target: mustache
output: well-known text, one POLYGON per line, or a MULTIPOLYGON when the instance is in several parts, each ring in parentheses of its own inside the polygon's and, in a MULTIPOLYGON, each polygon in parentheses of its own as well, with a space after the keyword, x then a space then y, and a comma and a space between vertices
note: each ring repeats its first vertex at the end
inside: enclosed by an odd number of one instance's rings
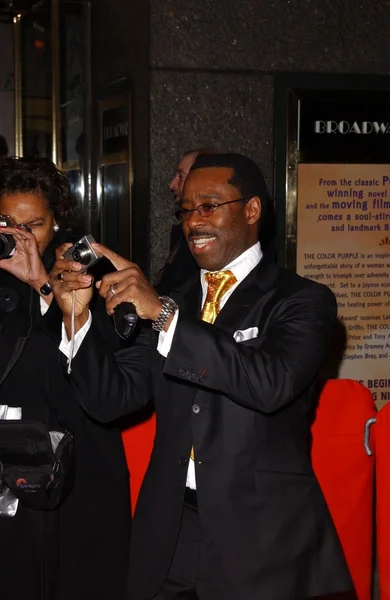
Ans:
POLYGON ((196 238, 216 237, 217 237, 216 234, 205 231, 195 230, 190 230, 187 237, 188 241, 191 241, 191 239, 196 238))

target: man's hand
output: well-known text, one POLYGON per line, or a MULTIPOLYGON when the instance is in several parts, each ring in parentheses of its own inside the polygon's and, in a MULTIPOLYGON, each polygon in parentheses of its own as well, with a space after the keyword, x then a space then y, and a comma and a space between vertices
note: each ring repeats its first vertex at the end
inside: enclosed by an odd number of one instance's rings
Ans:
POLYGON ((106 309, 109 314, 113 314, 115 307, 123 302, 130 302, 134 304, 138 316, 143 319, 152 320, 156 320, 162 310, 162 305, 158 295, 150 283, 137 265, 120 256, 105 246, 98 244, 93 244, 95 249, 109 260, 118 271, 105 275, 100 282, 96 284, 99 290, 100 295, 106 299, 106 309))
POLYGON ((88 318, 89 308, 89 304, 93 295, 93 279, 91 275, 80 272, 83 267, 80 263, 70 260, 64 259, 64 252, 73 245, 68 243, 63 245, 56 250, 56 256, 57 260, 51 273, 50 283, 57 301, 64 315, 64 324, 69 338, 71 331, 71 320, 73 296, 72 292, 75 291, 75 333, 84 325, 88 318))
MULTIPOLYGON (((12 274, 20 280, 26 283, 39 292, 40 288, 49 280, 49 276, 43 264, 34 234, 22 228, 16 227, 0 227, 0 233, 13 236, 16 246, 14 254, 9 258, 0 260, 0 268, 12 274)), ((51 296, 45 298, 50 298, 46 301, 51 301, 51 296)))

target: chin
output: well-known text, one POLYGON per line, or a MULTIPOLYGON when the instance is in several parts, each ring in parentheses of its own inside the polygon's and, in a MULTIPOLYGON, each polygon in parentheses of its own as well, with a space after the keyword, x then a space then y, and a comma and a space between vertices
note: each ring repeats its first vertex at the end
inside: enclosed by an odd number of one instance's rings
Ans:
POLYGON ((197 263, 199 268, 208 271, 216 271, 221 270, 219 269, 221 268, 213 263, 208 262, 210 261, 205 261, 199 260, 201 261, 196 261, 197 263))

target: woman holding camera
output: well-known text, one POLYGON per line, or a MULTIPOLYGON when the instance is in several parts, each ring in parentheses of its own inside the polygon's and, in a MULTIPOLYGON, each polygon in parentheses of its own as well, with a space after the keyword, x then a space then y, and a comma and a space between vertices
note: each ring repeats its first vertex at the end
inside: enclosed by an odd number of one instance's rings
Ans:
MULTIPOLYGON (((48 281, 55 259, 55 250, 65 242, 74 243, 81 236, 77 234, 76 202, 72 196, 66 177, 51 162, 44 159, 7 158, 0 162, 0 409, 19 415, 23 421, 37 421, 45 425, 49 431, 70 431, 74 437, 74 478, 71 490, 56 509, 42 510, 26 508, 20 499, 15 517, 0 515, 0 570, 1 596, 8 600, 24 600, 27 592, 30 600, 107 600, 124 599, 130 520, 130 504, 128 492, 128 475, 119 428, 103 426, 92 421, 81 409, 60 362, 57 344, 40 330, 40 321, 51 305, 53 297, 48 281), (14 365, 8 370, 19 341, 28 338, 14 365)), ((102 329, 102 334, 109 344, 116 346, 120 343, 113 329, 102 329)))

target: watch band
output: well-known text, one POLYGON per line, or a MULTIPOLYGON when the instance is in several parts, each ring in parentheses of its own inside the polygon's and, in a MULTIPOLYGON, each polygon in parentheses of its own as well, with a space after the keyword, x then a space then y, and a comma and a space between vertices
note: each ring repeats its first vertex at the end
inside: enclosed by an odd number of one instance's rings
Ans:
POLYGON ((160 313, 156 320, 152 324, 152 328, 156 331, 160 332, 163 330, 164 326, 171 315, 178 309, 178 305, 171 298, 167 296, 162 296, 158 298, 162 303, 162 308, 160 313))
POLYGON ((47 281, 39 290, 42 295, 47 296, 53 291, 49 281, 47 281))

